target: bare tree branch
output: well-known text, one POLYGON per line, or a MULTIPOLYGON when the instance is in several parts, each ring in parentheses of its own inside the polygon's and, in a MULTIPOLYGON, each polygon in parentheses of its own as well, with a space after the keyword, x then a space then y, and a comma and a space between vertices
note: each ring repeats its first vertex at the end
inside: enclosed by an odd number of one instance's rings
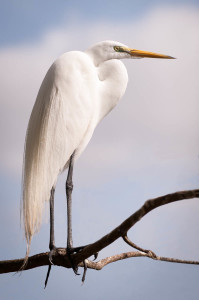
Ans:
MULTIPOLYGON (((87 259, 87 267, 93 269, 100 270, 105 266, 111 263, 121 260, 134 257, 147 257, 155 260, 162 261, 177 263, 190 264, 192 264, 199 265, 199 261, 180 260, 180 259, 171 258, 156 256, 156 258, 151 257, 151 255, 138 251, 133 251, 135 252, 131 252, 123 253, 108 257, 97 262, 89 261, 87 259)), ((79 266, 83 266, 83 264, 81 262, 79 266)))
POLYGON ((98 252, 112 243, 120 237, 126 236, 129 229, 135 225, 139 220, 149 212, 154 209, 160 206, 174 202, 182 200, 186 200, 194 198, 199 198, 199 189, 195 189, 197 190, 182 191, 170 194, 149 200, 145 202, 143 206, 133 214, 117 227, 112 231, 94 243, 87 246, 80 252, 73 257, 74 263, 79 264, 80 262, 98 252))
MULTIPOLYGON (((190 261, 164 257, 158 256, 150 250, 146 250, 139 247, 132 242, 128 239, 127 234, 128 230, 134 226, 137 222, 149 212, 157 207, 177 201, 190 199, 195 198, 199 198, 199 189, 196 190, 182 191, 170 194, 146 201, 143 206, 112 231, 97 241, 87 246, 82 250, 78 253, 72 255, 74 263, 80 265, 78 266, 83 266, 83 261, 86 260, 87 266, 89 268, 99 270, 108 264, 114 262, 132 257, 147 257, 155 260, 179 263, 190 264, 199 264, 199 261, 190 261), (116 255, 94 262, 87 259, 89 257, 95 254, 112 243, 120 237, 122 237, 126 243, 140 251, 129 252, 116 255)), ((49 252, 45 252, 29 257, 28 262, 24 270, 26 270, 42 266, 49 265, 49 252)), ((23 259, 16 259, 14 260, 0 261, 0 274, 19 271, 23 263, 23 259)), ((53 256, 53 261, 54 265, 71 268, 71 263, 67 255, 66 249, 62 248, 58 248, 55 256, 53 256)))
MULTIPOLYGON (((138 257, 147 257, 156 260, 176 263, 191 264, 199 265, 199 261, 182 260, 180 259, 164 257, 159 256, 153 257, 149 254, 139 251, 131 251, 133 252, 128 252, 115 255, 102 259, 96 262, 86 259, 86 263, 88 268, 96 270, 100 270, 108 264, 129 258, 138 257)), ((49 252, 44 252, 46 253, 41 253, 30 257, 26 266, 24 270, 27 270, 38 267, 45 266, 49 266, 49 252)), ((23 262, 23 259, 19 259, 15 260, 0 261, 0 274, 19 271, 20 268, 23 262)), ((54 259, 54 265, 61 266, 66 268, 70 268, 69 262, 65 248, 58 248, 56 255, 54 259)), ((79 263, 79 267, 83 267, 83 262, 79 263)))

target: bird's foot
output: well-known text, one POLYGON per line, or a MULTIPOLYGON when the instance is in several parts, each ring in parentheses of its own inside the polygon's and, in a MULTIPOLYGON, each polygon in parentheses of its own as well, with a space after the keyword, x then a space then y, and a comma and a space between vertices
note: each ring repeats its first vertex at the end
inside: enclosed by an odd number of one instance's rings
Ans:
POLYGON ((43 288, 46 288, 48 281, 51 269, 52 264, 53 266, 53 260, 52 262, 53 257, 56 253, 57 249, 54 245, 53 247, 51 247, 49 254, 49 262, 50 262, 49 264, 47 273, 45 281, 45 287, 43 288))
POLYGON ((53 260, 53 256, 56 254, 57 250, 58 249, 54 246, 53 246, 49 253, 49 260, 51 265, 53 265, 53 261, 51 260, 53 260))
POLYGON ((72 268, 76 276, 77 275, 81 275, 78 272, 78 267, 74 262, 72 258, 72 254, 74 254, 79 252, 86 246, 81 246, 79 247, 67 247, 67 254, 69 259, 71 263, 72 268))
MULTIPOLYGON (((70 255, 76 253, 78 253, 88 246, 90 245, 84 245, 86 246, 72 247, 67 247, 67 254, 70 255)), ((94 259, 92 260, 96 260, 98 256, 99 253, 97 251, 94 255, 93 253, 94 259)))
MULTIPOLYGON (((86 247, 89 245, 85 245, 87 246, 73 247, 67 247, 67 253, 73 270, 76 275, 81 275, 78 272, 78 267, 74 262, 71 255, 75 253, 79 253, 81 251, 86 247)), ((86 276, 87 268, 87 264, 86 260, 83 261, 84 269, 84 270, 82 278, 82 283, 84 283, 86 276)), ((98 255, 98 253, 95 253, 94 256, 94 260, 97 259, 98 255)))

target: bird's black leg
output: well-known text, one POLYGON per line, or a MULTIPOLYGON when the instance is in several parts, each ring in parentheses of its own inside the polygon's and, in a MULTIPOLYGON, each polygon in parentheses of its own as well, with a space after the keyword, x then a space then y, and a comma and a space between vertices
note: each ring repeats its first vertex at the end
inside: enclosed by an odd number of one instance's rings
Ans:
POLYGON ((67 206, 67 253, 71 262, 72 267, 76 275, 80 275, 78 273, 78 267, 74 265, 73 260, 72 262, 71 254, 78 252, 84 248, 86 246, 76 247, 74 249, 73 245, 72 234, 72 199, 73 181, 72 182, 73 171, 74 161, 75 151, 74 151, 70 158, 68 173, 66 182, 66 186, 67 206))
POLYGON ((55 189, 53 188, 51 189, 50 206, 50 239, 49 246, 50 252, 49 259, 51 263, 52 264, 53 264, 52 261, 52 257, 53 255, 56 251, 55 243, 54 230, 54 195, 55 189))
POLYGON ((67 253, 71 262, 75 274, 79 274, 77 272, 78 269, 77 266, 74 266, 71 256, 72 252, 73 253, 77 251, 73 248, 72 231, 72 197, 73 183, 72 179, 73 173, 74 159, 75 151, 74 151, 70 158, 68 173, 66 183, 66 188, 67 206, 67 253))
MULTIPOLYGON (((67 206, 67 226, 68 224, 67 231, 67 253, 71 262, 72 267, 76 275, 80 275, 78 273, 78 267, 74 265, 71 255, 71 254, 76 253, 80 251, 87 246, 73 247, 72 232, 72 200, 73 180, 72 182, 73 171, 74 161, 75 151, 74 151, 70 158, 68 173, 66 182, 66 186, 67 206)), ((86 261, 84 261, 84 271, 82 279, 82 282, 84 282, 87 268, 86 261)), ((93 255, 96 260, 98 253, 97 253, 93 255)))
POLYGON ((69 250, 73 248, 72 231, 72 197, 73 183, 72 178, 73 174, 74 156, 75 152, 71 155, 70 159, 68 173, 66 183, 66 188, 67 206, 67 249, 69 250))
POLYGON ((55 245, 54 230, 54 193, 55 191, 54 186, 51 190, 50 203, 50 235, 49 250, 50 248, 49 259, 50 263, 49 265, 47 274, 45 282, 45 288, 47 285, 48 279, 50 274, 52 262, 52 257, 54 253, 55 255, 56 249, 55 245))

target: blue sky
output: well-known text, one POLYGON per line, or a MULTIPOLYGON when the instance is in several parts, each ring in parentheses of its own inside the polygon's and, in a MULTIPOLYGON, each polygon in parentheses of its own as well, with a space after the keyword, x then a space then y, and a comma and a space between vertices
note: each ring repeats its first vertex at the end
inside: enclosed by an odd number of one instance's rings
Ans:
MULTIPOLYGON (((75 245, 90 243, 110 231, 142 205, 146 199, 179 190, 198 188, 199 146, 199 133, 198 110, 199 88, 198 84, 199 72, 199 44, 198 40, 199 20, 199 1, 101 1, 0 1, 0 8, 0 131, 1 145, 0 168, 0 217, 1 259, 22 258, 25 253, 25 243, 19 217, 22 161, 25 135, 28 119, 43 77, 52 62, 65 51, 76 49, 83 50, 96 42, 106 39, 117 40, 135 48, 160 52, 177 57, 176 61, 144 60, 124 61, 129 75, 128 87, 123 99, 111 114, 101 122, 87 148, 75 165, 74 178, 73 228, 75 245)), ((76 299, 133 299, 197 299, 199 290, 197 281, 199 270, 196 266, 189 266, 155 262, 139 258, 116 263, 108 266, 99 272, 89 270, 85 284, 81 287, 81 280, 72 271, 54 267, 47 288, 44 292, 43 287, 47 267, 24 272, 21 276, 9 274, 0 276, 1 299, 53 299, 57 297, 72 297, 76 299)), ((160 208, 148 215, 128 233, 133 241, 162 255, 187 259, 199 259, 198 252, 199 241, 198 230, 199 222, 198 218, 199 206, 196 199, 160 208)), ((57 246, 64 246, 66 239, 66 210, 64 189, 65 173, 58 180, 55 203, 56 207, 55 224, 57 246)), ((48 222, 44 222, 40 232, 32 239, 31 254, 48 250, 49 228, 48 222)), ((130 250, 122 241, 118 241, 100 253, 100 258, 130 250)))
POLYGON ((92 22, 98 20, 107 20, 116 23, 138 19, 149 10, 153 9, 153 7, 172 4, 173 5, 181 5, 185 4, 194 5, 198 5, 198 0, 174 0, 176 1, 169 0, 165 1, 153 0, 150 1, 146 0, 138 0, 134 1, 130 0, 121 1, 123 0, 108 1, 104 0, 96 1, 87 0, 83 1, 76 0, 70 1, 59 0, 57 1, 49 0, 38 1, 40 0, 30 1, 11 0, 7 1, 1 2, 0 20, 1 34, 1 39, 0 41, 1 45, 6 45, 15 43, 19 43, 36 39, 50 29, 58 26, 62 24, 69 24, 71 19, 71 14, 75 16, 77 24, 81 27, 81 22, 92 22))

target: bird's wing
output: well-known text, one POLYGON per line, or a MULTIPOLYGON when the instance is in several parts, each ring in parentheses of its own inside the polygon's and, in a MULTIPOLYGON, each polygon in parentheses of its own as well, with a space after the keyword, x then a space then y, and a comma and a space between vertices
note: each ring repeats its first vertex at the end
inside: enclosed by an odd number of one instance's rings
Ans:
POLYGON ((81 56, 76 54, 61 56, 51 67, 45 77, 38 94, 30 119, 27 131, 24 158, 23 191, 23 200, 22 207, 26 239, 29 245, 34 233, 39 230, 42 220, 43 207, 45 202, 49 201, 51 188, 55 185, 58 175, 66 165, 71 155, 78 147, 82 142, 90 124, 93 112, 92 87, 90 90, 90 83, 89 78, 92 78, 89 67, 87 69, 87 64, 81 56))

